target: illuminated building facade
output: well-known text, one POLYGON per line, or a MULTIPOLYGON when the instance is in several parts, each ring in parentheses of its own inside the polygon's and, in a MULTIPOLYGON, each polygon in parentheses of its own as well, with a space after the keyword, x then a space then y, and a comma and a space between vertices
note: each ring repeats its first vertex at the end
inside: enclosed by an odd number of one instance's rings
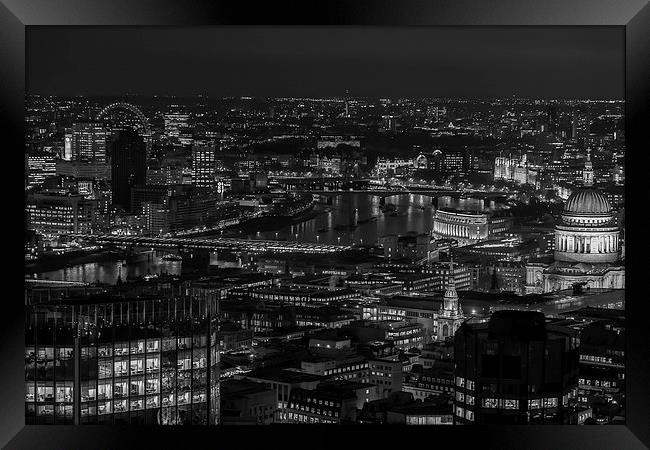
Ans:
POLYGON ((453 261, 448 282, 448 286, 444 294, 443 301, 436 320, 437 340, 446 340, 454 335, 464 320, 464 313, 459 303, 458 296, 455 286, 455 278, 453 272, 453 261))
POLYGON ((97 164, 105 164, 107 161, 107 131, 101 123, 87 122, 81 123, 74 123, 72 127, 70 146, 71 152, 71 158, 76 161, 97 164))
POLYGON ((455 383, 454 420, 456 424, 519 424, 538 423, 573 424, 578 420, 575 411, 578 390, 579 340, 578 331, 571 328, 546 324, 543 313, 524 311, 505 310, 494 312, 488 323, 464 324, 455 335, 455 383))
POLYGON ((83 195, 65 195, 54 193, 36 193, 29 196, 26 202, 27 228, 46 235, 55 235, 63 233, 85 233, 91 231, 95 214, 96 201, 85 199, 83 195))
POLYGON ((174 113, 169 113, 164 115, 164 126, 166 135, 172 137, 179 137, 181 128, 185 128, 188 126, 189 114, 185 113, 176 112, 174 113))
POLYGON ((254 300, 286 305, 303 306, 320 306, 330 304, 334 302, 347 300, 359 297, 359 293, 355 291, 347 289, 324 290, 320 289, 303 289, 281 288, 254 288, 249 290, 247 295, 250 299, 254 300))
POLYGON ((407 171, 414 167, 414 159, 395 158, 381 157, 377 159, 374 169, 374 173, 378 176, 394 175, 395 173, 401 171, 399 170, 407 171))
POLYGON ((212 146, 201 146, 195 145, 192 149, 192 179, 193 183, 197 188, 206 189, 216 188, 217 180, 215 176, 216 164, 216 147, 212 146))
POLYGON ((500 156, 495 158, 493 176, 494 180, 500 180, 513 181, 519 184, 528 184, 537 185, 537 171, 530 168, 528 164, 526 155, 525 154, 520 158, 506 157, 500 156))
POLYGON ((473 244, 479 242, 499 233, 506 231, 510 228, 511 220, 509 217, 480 212, 461 211, 444 208, 445 209, 439 209, 434 213, 432 236, 437 239, 453 239, 457 241, 459 246, 464 246, 473 244))
POLYGON ((104 297, 73 298, 34 304, 26 308, 25 385, 26 424, 171 424, 215 425, 219 423, 219 360, 217 328, 217 296, 170 298, 142 298, 104 297))
POLYGON ((591 162, 588 157, 583 174, 584 187, 573 192, 566 202, 560 220, 555 229, 555 242, 554 263, 529 262, 526 267, 526 293, 538 293, 569 289, 578 284, 596 288, 623 289, 625 284, 625 268, 621 261, 622 247, 619 228, 616 224, 611 206, 605 195, 593 187, 593 170, 591 162))
POLYGON ((56 176, 56 164, 53 154, 43 153, 39 153, 37 154, 31 154, 27 156, 28 182, 28 187, 39 185, 43 183, 47 177, 56 176))

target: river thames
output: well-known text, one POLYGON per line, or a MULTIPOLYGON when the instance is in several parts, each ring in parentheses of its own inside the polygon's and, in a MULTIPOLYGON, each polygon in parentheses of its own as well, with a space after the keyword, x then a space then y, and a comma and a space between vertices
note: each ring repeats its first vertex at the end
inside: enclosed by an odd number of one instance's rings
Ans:
MULTIPOLYGON (((433 227, 434 199, 426 195, 410 194, 395 195, 386 199, 385 203, 387 207, 382 211, 379 198, 370 194, 351 193, 334 196, 331 204, 317 204, 315 208, 316 216, 299 223, 273 230, 261 231, 246 235, 233 231, 224 232, 223 236, 245 236, 251 239, 276 239, 329 244, 375 244, 383 236, 393 234, 404 234, 411 231, 419 233, 429 233, 433 227), (348 226, 355 223, 356 227, 348 226)), ((163 259, 164 253, 148 251, 137 255, 127 264, 124 260, 93 262, 75 265, 61 269, 39 273, 37 277, 41 279, 107 283, 114 284, 120 276, 123 279, 161 273, 180 274, 182 262, 163 259)), ((475 211, 495 209, 494 203, 486 204, 480 199, 456 199, 446 196, 438 197, 438 207, 453 208, 475 211)))

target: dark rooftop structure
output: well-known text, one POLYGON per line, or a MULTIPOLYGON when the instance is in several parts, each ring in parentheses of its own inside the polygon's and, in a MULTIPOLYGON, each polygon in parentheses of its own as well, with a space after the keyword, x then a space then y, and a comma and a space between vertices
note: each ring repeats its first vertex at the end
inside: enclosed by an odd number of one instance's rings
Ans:
POLYGON ((509 337, 516 336, 521 339, 530 340, 538 340, 544 338, 546 329, 545 316, 541 313, 530 311, 504 311, 496 311, 490 319, 488 326, 488 339, 498 339, 501 337, 509 337))

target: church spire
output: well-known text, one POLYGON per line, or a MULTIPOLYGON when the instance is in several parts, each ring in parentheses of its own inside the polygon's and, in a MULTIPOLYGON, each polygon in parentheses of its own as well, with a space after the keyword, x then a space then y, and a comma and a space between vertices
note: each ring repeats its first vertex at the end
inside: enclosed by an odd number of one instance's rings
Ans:
POLYGON ((453 337, 456 331, 464 319, 464 315, 462 309, 460 308, 458 296, 455 285, 455 280, 454 263, 452 258, 450 262, 450 276, 444 296, 442 305, 436 319, 436 324, 437 330, 436 334, 438 340, 444 340, 448 338, 453 337))
POLYGON ((584 186, 589 186, 587 187, 593 186, 594 173, 592 164, 590 156, 591 151, 589 148, 587 151, 587 159, 585 163, 585 166, 583 170, 583 182, 584 186))
POLYGON ((443 308, 446 310, 456 310, 458 306, 458 295, 455 286, 455 277, 453 257, 451 257, 450 266, 450 273, 448 281, 446 290, 444 296, 443 308))

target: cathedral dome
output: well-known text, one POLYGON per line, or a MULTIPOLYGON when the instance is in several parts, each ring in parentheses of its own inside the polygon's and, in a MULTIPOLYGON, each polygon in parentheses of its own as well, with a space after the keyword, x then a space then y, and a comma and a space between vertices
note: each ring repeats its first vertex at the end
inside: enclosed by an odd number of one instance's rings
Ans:
POLYGON ((564 214, 585 214, 594 215, 609 214, 611 211, 611 207, 608 201, 604 195, 595 189, 591 188, 586 189, 582 189, 572 193, 566 202, 564 209, 564 214))

